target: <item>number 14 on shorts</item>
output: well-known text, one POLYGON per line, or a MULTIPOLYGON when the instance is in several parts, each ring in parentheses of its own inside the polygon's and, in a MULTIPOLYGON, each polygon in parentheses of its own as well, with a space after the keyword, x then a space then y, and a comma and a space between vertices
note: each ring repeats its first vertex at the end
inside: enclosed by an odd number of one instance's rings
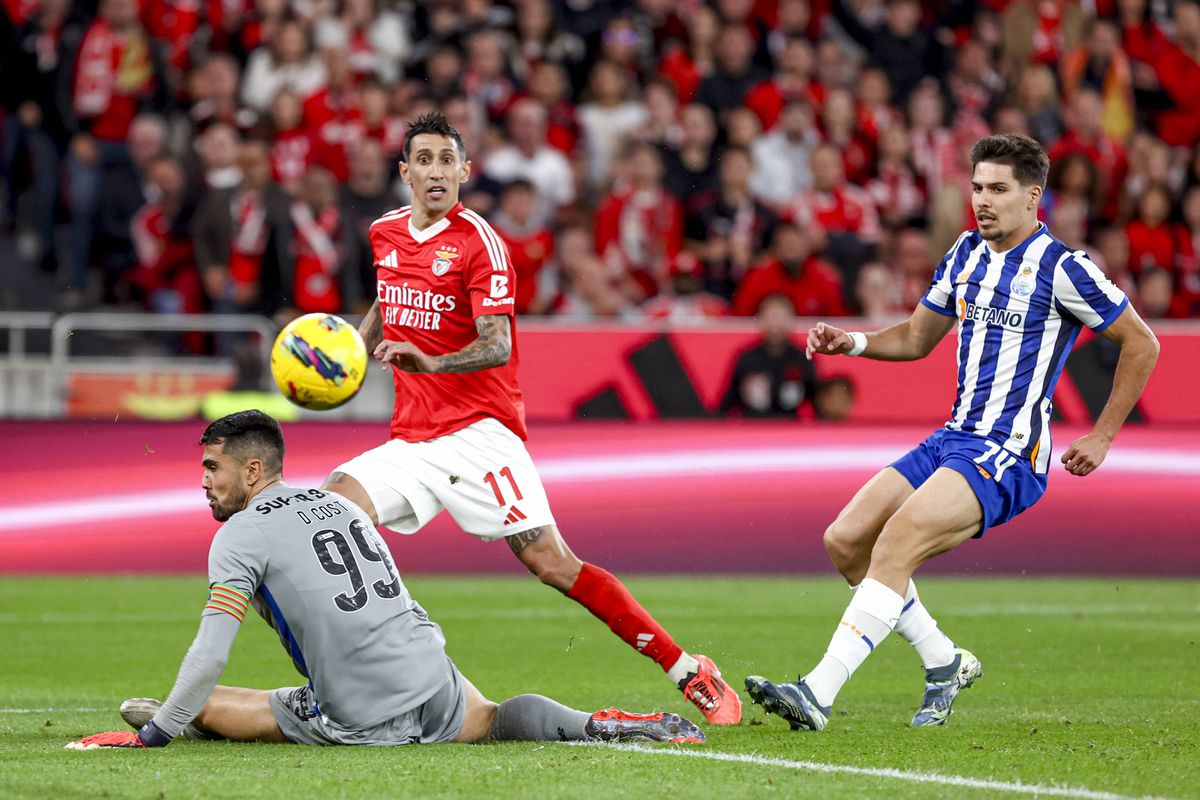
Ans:
POLYGON ((1008 468, 1017 462, 1017 457, 1005 450, 995 442, 989 440, 985 443, 985 452, 973 460, 976 464, 981 465, 994 457, 994 475, 980 465, 979 470, 985 477, 992 478, 996 483, 1000 481, 1003 474, 1008 468))

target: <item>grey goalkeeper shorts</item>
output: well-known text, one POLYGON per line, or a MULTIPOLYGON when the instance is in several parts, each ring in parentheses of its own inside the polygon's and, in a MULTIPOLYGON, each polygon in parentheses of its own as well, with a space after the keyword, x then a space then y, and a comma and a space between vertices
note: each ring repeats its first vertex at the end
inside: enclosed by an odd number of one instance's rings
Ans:
POLYGON ((453 741, 461 731, 466 711, 466 694, 465 681, 451 660, 447 658, 448 680, 430 699, 420 706, 393 718, 365 729, 346 728, 318 712, 312 686, 278 688, 268 695, 271 710, 284 736, 291 742, 316 746, 341 745, 393 746, 409 744, 453 741))

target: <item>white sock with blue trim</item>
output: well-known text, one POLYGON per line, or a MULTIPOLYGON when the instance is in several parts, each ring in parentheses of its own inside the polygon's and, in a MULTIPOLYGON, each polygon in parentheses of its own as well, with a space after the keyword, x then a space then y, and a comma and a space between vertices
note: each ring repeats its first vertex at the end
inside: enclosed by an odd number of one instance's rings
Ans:
POLYGON ((905 602, 904 598, 880 582, 867 578, 858 587, 839 624, 820 663, 803 679, 820 705, 826 707, 831 706, 838 693, 854 672, 895 627, 905 602))
POLYGON ((899 620, 895 627, 895 632, 911 644, 919 655, 926 670, 947 666, 954 660, 954 643, 939 628, 936 621, 921 602, 914 582, 910 579, 899 620))

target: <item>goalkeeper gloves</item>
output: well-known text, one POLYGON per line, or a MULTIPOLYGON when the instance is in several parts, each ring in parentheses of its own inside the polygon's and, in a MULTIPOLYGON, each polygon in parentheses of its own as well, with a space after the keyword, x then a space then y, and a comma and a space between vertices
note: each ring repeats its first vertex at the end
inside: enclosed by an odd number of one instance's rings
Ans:
POLYGON ((162 747, 170 743, 171 738, 150 721, 137 732, 127 731, 118 731, 98 733, 70 743, 66 745, 66 749, 81 750, 106 749, 118 748, 120 749, 162 747))

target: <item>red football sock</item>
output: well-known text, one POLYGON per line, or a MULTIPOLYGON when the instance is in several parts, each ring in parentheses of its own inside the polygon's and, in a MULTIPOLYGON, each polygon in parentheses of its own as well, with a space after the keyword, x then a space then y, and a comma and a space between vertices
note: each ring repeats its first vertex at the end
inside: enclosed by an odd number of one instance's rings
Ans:
POLYGON ((671 668, 683 652, 670 636, 637 601, 614 575, 601 568, 585 562, 575 583, 567 593, 568 597, 579 603, 607 625, 623 641, 659 664, 665 672, 671 668))

